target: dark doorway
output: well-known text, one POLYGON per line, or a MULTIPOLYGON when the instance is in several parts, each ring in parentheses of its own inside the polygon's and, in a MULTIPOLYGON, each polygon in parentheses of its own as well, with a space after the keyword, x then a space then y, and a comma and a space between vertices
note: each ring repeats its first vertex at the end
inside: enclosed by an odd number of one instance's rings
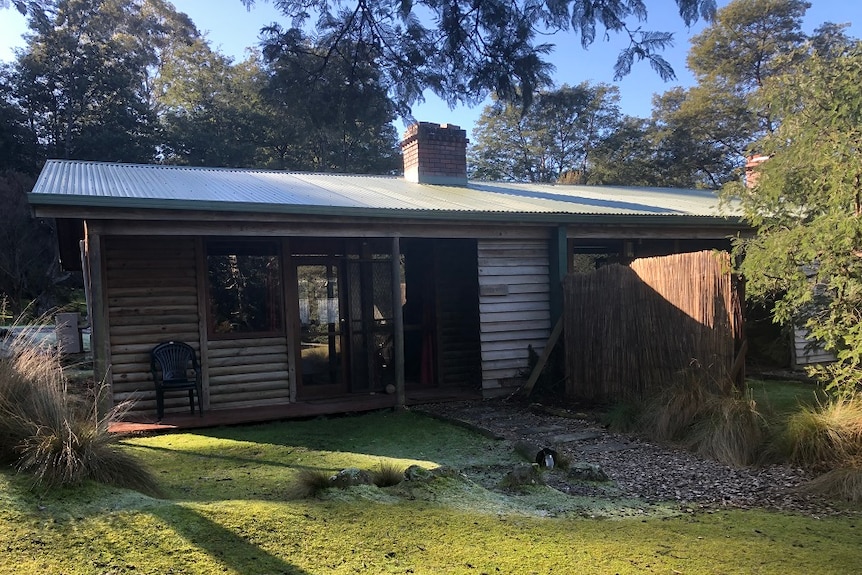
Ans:
POLYGON ((401 244, 404 261, 404 302, 405 380, 408 388, 417 389, 439 387, 479 388, 481 384, 481 354, 479 334, 478 277, 477 244, 475 240, 446 239, 404 239, 401 244))

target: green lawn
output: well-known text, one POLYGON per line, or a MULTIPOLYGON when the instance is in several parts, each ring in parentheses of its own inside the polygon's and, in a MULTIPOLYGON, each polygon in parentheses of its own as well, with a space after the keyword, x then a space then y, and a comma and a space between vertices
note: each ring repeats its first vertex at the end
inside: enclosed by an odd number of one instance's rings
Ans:
POLYGON ((470 479, 457 474, 388 488, 364 487, 329 493, 319 499, 295 500, 289 497, 292 480, 302 468, 335 471, 349 465, 371 470, 383 461, 428 467, 443 465, 458 469, 505 468, 518 462, 509 445, 420 415, 379 412, 362 416, 228 428, 125 440, 129 449, 147 460, 164 485, 165 497, 157 500, 134 492, 92 485, 40 494, 28 492, 25 478, 4 469, 0 476, 0 573, 58 573, 72 574, 163 573, 310 574, 339 573, 509 573, 854 573, 862 563, 862 535, 858 517, 818 518, 761 511, 670 512, 668 508, 639 506, 637 502, 610 503, 569 498, 541 486, 519 495, 503 495, 472 475, 470 479))
POLYGON ((796 410, 801 405, 816 405, 818 401, 827 398, 820 387, 813 383, 794 381, 786 381, 749 379, 747 383, 758 406, 762 411, 777 415, 783 415, 796 410))

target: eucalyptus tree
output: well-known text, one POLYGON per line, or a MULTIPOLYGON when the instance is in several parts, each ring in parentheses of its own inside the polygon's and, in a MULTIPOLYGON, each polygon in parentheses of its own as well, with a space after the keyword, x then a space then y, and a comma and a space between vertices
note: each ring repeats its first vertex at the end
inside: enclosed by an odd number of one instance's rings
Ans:
POLYGON ((276 26, 269 29, 264 54, 264 68, 269 80, 261 93, 261 103, 268 120, 262 133, 269 163, 274 167, 328 172, 393 173, 399 169, 400 159, 397 134, 392 123, 396 117, 396 108, 382 82, 382 73, 370 55, 364 53, 368 46, 359 38, 309 37, 295 30, 283 30, 276 26))
POLYGON ((590 163, 593 151, 618 127, 621 117, 619 106, 619 91, 615 86, 583 83, 573 87, 566 85, 554 90, 540 91, 530 109, 525 112, 517 105, 497 100, 483 110, 473 134, 474 141, 469 156, 471 176, 478 179, 516 181, 551 182, 558 181, 565 173, 570 180, 586 184, 590 178, 590 163))
POLYGON ((267 80, 257 57, 253 55, 243 62, 235 65, 230 58, 212 50, 206 41, 200 38, 191 43, 175 46, 170 58, 166 60, 153 84, 162 133, 160 152, 161 160, 167 163, 225 167, 253 167, 258 165, 265 154, 261 149, 264 144, 261 134, 273 119, 267 116, 262 108, 260 93, 267 80))
POLYGON ((40 16, 31 14, 27 21, 31 31, 24 48, 17 55, 11 80, 17 105, 25 113, 34 138, 48 157, 143 162, 153 160, 156 141, 157 120, 151 91, 151 81, 161 62, 161 52, 177 37, 192 37, 198 33, 189 20, 176 14, 170 4, 161 0, 59 0, 45 3, 40 16))

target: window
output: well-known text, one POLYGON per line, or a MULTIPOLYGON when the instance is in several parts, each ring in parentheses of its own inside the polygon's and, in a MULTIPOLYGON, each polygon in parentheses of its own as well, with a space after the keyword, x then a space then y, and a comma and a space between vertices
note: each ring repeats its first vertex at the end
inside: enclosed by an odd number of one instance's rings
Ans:
POLYGON ((210 309, 209 332, 215 336, 231 334, 265 335, 283 332, 283 295, 279 245, 273 242, 253 241, 218 241, 209 243, 207 247, 207 259, 210 309))

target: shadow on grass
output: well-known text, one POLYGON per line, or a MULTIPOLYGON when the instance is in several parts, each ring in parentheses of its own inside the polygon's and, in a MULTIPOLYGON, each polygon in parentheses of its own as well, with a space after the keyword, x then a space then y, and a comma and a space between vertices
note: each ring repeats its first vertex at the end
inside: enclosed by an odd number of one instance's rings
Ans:
MULTIPOLYGON (((266 551, 240 535, 211 520, 192 509, 178 505, 156 506, 148 511, 169 526, 190 545, 198 549, 223 566, 225 571, 252 574, 259 573, 293 575, 307 575, 308 572, 266 551)), ((194 572, 193 565, 188 565, 189 559, 180 558, 177 562, 178 572, 194 572)))
POLYGON ((426 416, 409 412, 387 412, 334 416, 304 421, 291 421, 232 427, 223 427, 200 430, 199 434, 210 438, 301 448, 313 451, 349 452, 371 456, 400 459, 427 460, 448 465, 459 465, 470 461, 486 459, 493 450, 490 446, 501 443, 482 436, 476 432, 426 416))

